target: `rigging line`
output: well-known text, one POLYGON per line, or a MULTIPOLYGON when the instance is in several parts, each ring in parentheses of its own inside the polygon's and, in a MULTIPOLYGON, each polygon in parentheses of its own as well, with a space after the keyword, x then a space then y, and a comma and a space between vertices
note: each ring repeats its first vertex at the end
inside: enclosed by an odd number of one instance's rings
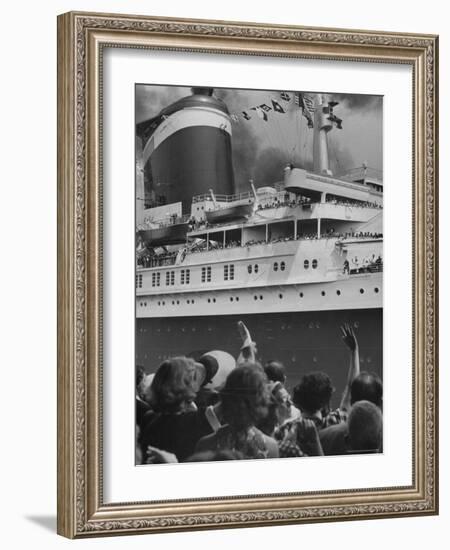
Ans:
MULTIPOLYGON (((277 133, 279 142, 282 148, 278 147, 283 153, 283 147, 285 148, 287 154, 287 146, 283 134, 281 127, 280 122, 277 118, 280 114, 275 111, 273 108, 270 112, 269 121, 270 126, 276 131, 273 133, 277 133)), ((270 95, 266 104, 271 103, 273 99, 270 95)))
POLYGON ((294 128, 293 135, 294 133, 294 143, 292 148, 290 152, 291 156, 291 162, 295 162, 296 155, 296 151, 298 146, 300 137, 299 136, 299 130, 298 125, 296 119, 296 113, 293 111, 291 111, 291 121, 293 122, 294 128))
POLYGON ((268 139, 270 147, 273 149, 275 148, 275 145, 272 138, 271 133, 268 129, 266 125, 268 123, 261 118, 259 116, 256 112, 254 113, 258 120, 260 126, 262 125, 263 130, 263 134, 265 134, 265 137, 268 139))
MULTIPOLYGON (((283 152, 287 155, 289 155, 289 146, 286 140, 286 137, 284 132, 281 126, 281 121, 277 119, 275 119, 275 126, 278 133, 280 137, 280 141, 282 146, 282 152, 283 152)), ((279 113, 276 114, 279 115, 279 113)))
POLYGON ((296 149, 298 145, 299 136, 298 135, 298 125, 296 121, 296 114, 294 109, 293 111, 291 107, 287 112, 287 115, 289 112, 291 124, 293 124, 293 132, 292 130, 291 134, 293 137, 293 143, 294 141, 292 148, 290 149, 291 161, 294 162, 296 154, 296 149))
MULTIPOLYGON (((283 136, 283 141, 286 149, 286 153, 291 157, 292 156, 292 152, 289 147, 290 143, 288 134, 287 129, 289 129, 289 116, 287 108, 284 114, 279 113, 281 117, 282 116, 286 117, 286 118, 282 120, 286 123, 284 125, 284 129, 285 130, 281 129, 283 136)), ((281 118, 279 121, 280 129, 281 127, 281 118)), ((295 143, 294 146, 295 148, 295 143)))
POLYGON ((337 169, 338 172, 342 171, 341 170, 341 166, 338 157, 336 153, 336 146, 335 142, 334 137, 332 134, 330 137, 331 138, 330 141, 331 149, 335 162, 337 169))

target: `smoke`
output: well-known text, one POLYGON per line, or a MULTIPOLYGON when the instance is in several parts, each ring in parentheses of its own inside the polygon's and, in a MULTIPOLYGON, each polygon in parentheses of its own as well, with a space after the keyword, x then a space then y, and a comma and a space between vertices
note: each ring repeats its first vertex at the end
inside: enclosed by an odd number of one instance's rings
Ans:
POLYGON ((135 111, 136 123, 147 120, 157 115, 164 108, 183 97, 191 94, 189 87, 166 86, 158 85, 144 85, 143 84, 135 86, 135 111))
MULTIPOLYGON (((233 162, 233 166, 235 178, 236 190, 240 192, 248 189, 250 178, 256 181, 255 174, 255 168, 262 145, 263 137, 261 133, 256 131, 255 126, 241 118, 239 123, 233 125, 232 146, 233 162)), ((261 92, 256 92, 250 93, 244 90, 216 89, 214 95, 226 104, 230 113, 237 113, 241 114, 245 109, 261 102, 265 101, 267 92, 260 98, 261 92)))
POLYGON ((364 111, 368 112, 374 109, 381 109, 383 100, 382 96, 359 94, 327 94, 328 98, 339 102, 339 106, 335 109, 344 108, 353 112, 358 111, 364 111))
POLYGON ((273 148, 266 148, 259 151, 254 171, 254 182, 256 187, 259 187, 267 185, 274 185, 274 183, 282 181, 283 175, 283 170, 290 160, 287 152, 271 147, 273 148))
MULTIPOLYGON (((249 180, 253 180, 256 186, 270 185, 282 179, 283 169, 288 162, 293 162, 296 167, 312 170, 312 131, 306 129, 305 122, 293 100, 293 93, 288 91, 291 97, 289 102, 279 101, 279 91, 243 90, 214 88, 214 96, 223 101, 231 114, 237 114, 240 119, 232 124, 232 147, 233 167, 237 191, 248 190, 249 180), (251 107, 265 103, 271 105, 270 98, 276 98, 285 110, 284 114, 269 112, 269 122, 261 121, 251 107), (248 121, 242 118, 242 111, 247 111, 252 118, 248 121)), ((360 94, 324 93, 324 101, 339 101, 333 112, 343 120, 343 130, 335 130, 329 133, 330 169, 336 174, 343 173, 367 160, 372 167, 382 168, 382 115, 383 97, 360 94), (362 141, 361 135, 366 136, 362 141)), ((136 123, 155 116, 164 108, 183 97, 191 95, 191 86, 180 87, 141 84, 136 87, 136 123)))

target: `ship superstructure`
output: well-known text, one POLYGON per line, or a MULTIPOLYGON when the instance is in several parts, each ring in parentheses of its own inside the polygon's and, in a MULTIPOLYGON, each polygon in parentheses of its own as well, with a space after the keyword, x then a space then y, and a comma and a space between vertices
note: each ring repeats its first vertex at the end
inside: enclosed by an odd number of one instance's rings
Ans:
POLYGON ((212 316, 312 311, 369 309, 382 307, 383 236, 382 224, 383 186, 381 174, 365 166, 335 177, 328 166, 327 135, 334 123, 342 123, 333 113, 336 102, 325 102, 318 96, 314 116, 314 171, 310 172, 292 164, 286 166, 280 180, 272 185, 256 188, 250 181, 248 192, 235 194, 231 160, 231 124, 226 106, 214 97, 211 90, 195 89, 194 94, 165 109, 145 127, 147 141, 143 153, 147 183, 145 195, 137 210, 136 317, 143 318, 212 316))

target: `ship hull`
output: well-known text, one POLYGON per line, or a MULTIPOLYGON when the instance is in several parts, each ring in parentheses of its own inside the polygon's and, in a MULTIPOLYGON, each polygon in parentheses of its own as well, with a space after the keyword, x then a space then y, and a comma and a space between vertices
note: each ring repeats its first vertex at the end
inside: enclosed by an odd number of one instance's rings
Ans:
POLYGON ((158 294, 148 294, 137 289, 136 318, 185 317, 218 315, 232 315, 266 313, 293 313, 298 312, 369 309, 381 308, 383 299, 382 272, 353 275, 332 280, 319 280, 315 282, 296 284, 276 284, 260 286, 246 286, 230 284, 228 288, 207 288, 187 291, 177 290, 170 292, 162 289, 158 294))
POLYGON ((272 359, 282 360, 286 368, 288 379, 287 385, 291 388, 299 382, 302 375, 309 371, 323 370, 330 376, 336 390, 332 405, 337 406, 346 381, 349 362, 349 353, 342 341, 339 326, 348 322, 354 329, 360 345, 361 370, 371 371, 382 377, 383 345, 383 312, 381 308, 348 310, 280 312, 276 313, 234 314, 223 316, 212 314, 208 316, 184 317, 141 318, 136 320, 136 363, 143 366, 147 372, 154 372, 161 361, 170 356, 220 349, 237 356, 241 344, 237 327, 237 320, 243 320, 251 332, 253 339, 257 342, 259 358, 263 362, 272 359))

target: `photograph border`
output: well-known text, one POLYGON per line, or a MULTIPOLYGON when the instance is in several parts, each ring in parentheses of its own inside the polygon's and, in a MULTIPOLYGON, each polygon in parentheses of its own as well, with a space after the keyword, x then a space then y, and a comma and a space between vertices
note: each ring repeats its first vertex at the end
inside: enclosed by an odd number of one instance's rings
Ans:
POLYGON ((438 256, 438 180, 437 165, 438 143, 438 36, 430 35, 300 27, 262 24, 71 12, 58 16, 58 512, 57 529, 59 534, 72 538, 91 536, 253 526, 438 514, 438 279, 437 274, 438 256), (308 493, 201 499, 159 502, 105 504, 103 500, 102 455, 102 297, 103 290, 102 249, 102 52, 105 47, 209 53, 405 64, 412 66, 413 102, 412 108, 413 128, 412 234, 413 238, 413 472, 411 486, 308 493))

